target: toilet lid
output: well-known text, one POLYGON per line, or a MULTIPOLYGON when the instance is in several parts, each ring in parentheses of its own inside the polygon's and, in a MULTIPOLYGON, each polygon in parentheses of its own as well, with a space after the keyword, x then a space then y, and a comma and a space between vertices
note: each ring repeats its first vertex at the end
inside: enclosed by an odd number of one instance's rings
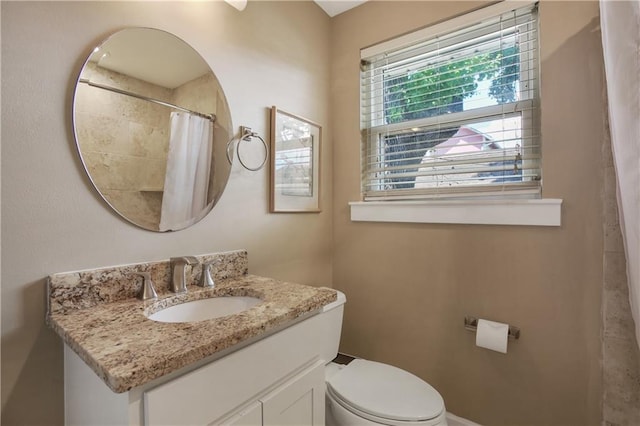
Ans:
POLYGON ((384 419, 404 421, 422 421, 434 418, 441 414, 444 409, 444 401, 438 392, 431 386, 416 376, 403 370, 389 365, 366 360, 356 359, 351 362, 337 374, 328 379, 327 384, 331 389, 342 401, 363 412, 384 419))

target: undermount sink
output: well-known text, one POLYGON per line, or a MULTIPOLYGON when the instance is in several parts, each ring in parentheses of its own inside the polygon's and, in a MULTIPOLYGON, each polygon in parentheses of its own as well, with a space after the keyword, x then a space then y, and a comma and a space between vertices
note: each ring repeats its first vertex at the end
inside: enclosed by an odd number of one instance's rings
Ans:
POLYGON ((226 297, 216 297, 191 301, 175 305, 161 310, 147 316, 150 320, 161 322, 172 323, 191 322, 212 319, 240 313, 251 308, 261 302, 262 300, 258 298, 245 296, 228 296, 226 297))

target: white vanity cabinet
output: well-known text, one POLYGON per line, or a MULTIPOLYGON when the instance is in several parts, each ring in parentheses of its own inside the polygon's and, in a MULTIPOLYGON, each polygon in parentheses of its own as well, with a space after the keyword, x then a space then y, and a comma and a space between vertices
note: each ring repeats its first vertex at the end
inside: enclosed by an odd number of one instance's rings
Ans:
POLYGON ((315 315, 216 359, 200 362, 189 371, 176 372, 121 394, 113 393, 72 350, 65 346, 65 424, 82 426, 99 425, 133 425, 137 426, 178 425, 231 425, 242 426, 265 425, 281 426, 324 425, 325 395, 324 367, 327 362, 322 339, 324 332, 321 315, 315 315))
POLYGON ((273 391, 265 395, 233 415, 212 424, 243 426, 255 426, 259 425, 274 426, 324 425, 324 364, 319 361, 286 382, 273 391))
POLYGON ((245 426, 264 425, 283 426, 324 425, 324 362, 317 360, 296 373, 267 387, 261 377, 254 381, 250 375, 240 379, 228 380, 226 376, 232 375, 233 369, 227 369, 227 364, 219 369, 215 363, 189 374, 143 393, 144 419, 146 425, 230 425, 245 426), (247 399, 250 394, 255 396, 247 399))
POLYGON ((325 397, 325 386, 324 363, 319 361, 305 372, 293 378, 277 389, 261 399, 263 416, 262 425, 267 426, 324 425, 325 421, 324 403, 325 397))

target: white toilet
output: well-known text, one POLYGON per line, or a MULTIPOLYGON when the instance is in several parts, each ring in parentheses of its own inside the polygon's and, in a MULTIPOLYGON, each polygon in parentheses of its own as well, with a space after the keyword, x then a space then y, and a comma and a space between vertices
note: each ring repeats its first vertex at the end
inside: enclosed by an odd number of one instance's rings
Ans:
MULTIPOLYGON (((411 373, 389 365, 361 359, 355 359, 346 365, 328 363, 325 370, 326 384, 326 426, 364 426, 369 425, 414 426, 447 426, 445 405, 441 395, 430 385, 411 373)), ((346 298, 343 293, 338 292, 338 300, 324 308, 322 314, 327 317, 327 353, 325 359, 334 359, 337 354, 341 331, 343 311, 346 298)))

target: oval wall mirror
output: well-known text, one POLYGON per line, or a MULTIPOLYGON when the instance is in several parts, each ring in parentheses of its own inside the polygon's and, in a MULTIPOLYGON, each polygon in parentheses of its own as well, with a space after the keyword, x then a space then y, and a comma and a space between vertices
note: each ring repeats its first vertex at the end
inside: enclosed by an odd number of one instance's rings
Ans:
POLYGON ((150 28, 129 28, 114 33, 92 52, 83 67, 76 85, 73 103, 73 123, 77 148, 89 178, 104 200, 118 213, 132 223, 145 229, 163 232, 183 229, 197 222, 209 213, 224 191, 231 169, 226 150, 232 127, 228 104, 218 80, 204 59, 189 45, 177 37, 164 31, 150 28))

